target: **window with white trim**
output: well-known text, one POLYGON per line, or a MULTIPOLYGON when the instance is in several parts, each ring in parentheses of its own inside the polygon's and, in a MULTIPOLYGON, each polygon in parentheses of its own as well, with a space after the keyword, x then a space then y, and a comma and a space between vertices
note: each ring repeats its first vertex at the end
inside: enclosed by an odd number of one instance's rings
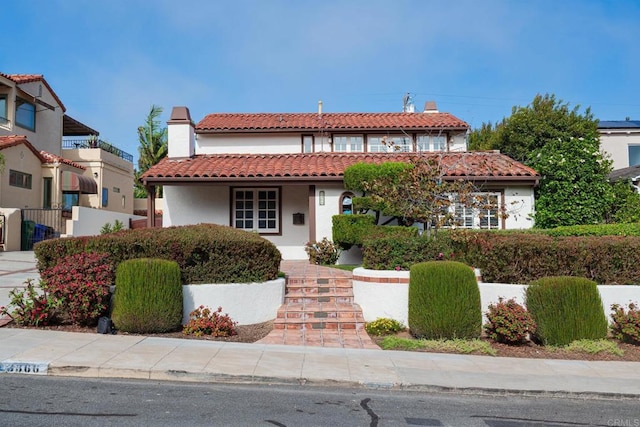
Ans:
POLYGON ((280 229, 279 224, 279 213, 280 205, 279 188, 235 188, 233 191, 233 225, 235 228, 262 233, 279 233, 280 229))
POLYGON ((368 152, 408 152, 412 151, 412 141, 411 137, 399 135, 397 136, 369 136, 367 140, 368 144, 368 152))
POLYGON ((464 228, 500 229, 500 217, 499 213, 500 203, 500 193, 480 193, 473 195, 476 199, 475 207, 466 206, 456 200, 453 204, 453 208, 455 213, 455 220, 456 226, 464 228))
POLYGON ((363 137, 360 135, 356 135, 346 136, 342 135, 338 136, 334 135, 333 138, 333 152, 363 152, 363 137))
POLYGON ((446 136, 441 135, 439 136, 422 135, 417 137, 417 151, 422 152, 431 152, 446 151, 446 136))

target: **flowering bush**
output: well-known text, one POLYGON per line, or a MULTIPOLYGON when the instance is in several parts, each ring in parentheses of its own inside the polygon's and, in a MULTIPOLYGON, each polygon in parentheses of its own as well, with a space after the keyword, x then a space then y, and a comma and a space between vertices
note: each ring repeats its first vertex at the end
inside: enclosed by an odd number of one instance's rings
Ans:
POLYGON ((332 265, 336 263, 340 255, 341 251, 338 245, 335 244, 325 237, 319 242, 307 242, 305 246, 305 250, 309 257, 309 259, 312 264, 327 265, 332 265))
POLYGON ((58 264, 51 268, 45 269, 41 274, 43 281, 42 287, 57 304, 60 320, 64 323, 83 325, 93 325, 99 317, 105 314, 108 308, 109 288, 114 282, 114 269, 112 264, 109 260, 109 255, 104 253, 80 253, 63 258, 58 264))
POLYGON ((613 336, 620 341, 637 345, 640 345, 640 309, 636 304, 630 303, 626 312, 624 308, 617 304, 612 305, 611 308, 613 312, 611 315, 613 322, 610 328, 613 336))
POLYGON ((193 335, 197 336, 208 335, 216 337, 226 337, 236 335, 235 327, 237 322, 232 321, 228 314, 222 314, 222 307, 218 307, 217 311, 213 311, 208 307, 201 305, 190 313, 190 319, 183 329, 183 334, 188 335, 193 335))
POLYGON ((14 289, 8 293, 11 300, 8 306, 4 307, 0 307, 0 316, 9 315, 19 326, 46 326, 55 322, 57 306, 60 304, 55 300, 45 291, 38 291, 32 280, 30 279, 25 282, 25 288, 22 290, 14 289))
POLYGON ((517 303, 513 298, 506 301, 500 297, 498 303, 489 305, 487 315, 488 322, 483 326, 488 337, 495 341, 511 345, 515 345, 523 343, 528 339, 528 335, 536 330, 536 325, 530 313, 521 305, 517 303))
POLYGON ((365 327, 366 331, 371 335, 387 335, 402 331, 403 331, 407 328, 395 319, 385 318, 379 318, 374 321, 366 324, 365 327))

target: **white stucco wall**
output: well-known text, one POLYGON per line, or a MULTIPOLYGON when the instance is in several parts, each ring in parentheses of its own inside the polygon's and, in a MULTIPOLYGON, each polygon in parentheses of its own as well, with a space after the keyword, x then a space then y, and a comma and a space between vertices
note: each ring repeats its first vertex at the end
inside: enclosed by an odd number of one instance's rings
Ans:
POLYGON ((5 160, 5 165, 4 169, 0 175, 0 206, 4 208, 42 208, 42 176, 43 172, 40 160, 34 154, 34 153, 23 144, 19 144, 2 150, 5 160), (13 170, 32 175, 32 187, 29 189, 9 185, 10 179, 10 170, 13 170))
POLYGON ((193 310, 201 305, 209 306, 213 311, 222 306, 222 314, 227 313, 231 319, 241 325, 255 324, 275 319, 279 307, 283 304, 285 291, 285 279, 282 278, 262 283, 238 284, 211 284, 183 285, 183 325, 189 321, 189 315, 193 310))
POLYGON ((505 229, 525 229, 532 228, 534 224, 533 217, 535 210, 535 206, 534 189, 530 187, 506 187, 504 191, 504 203, 507 216, 505 220, 505 229))
POLYGON ((66 236, 91 236, 100 234, 100 230, 107 222, 113 226, 116 219, 123 223, 123 229, 129 229, 129 219, 143 219, 146 217, 132 215, 124 213, 110 211, 85 207, 75 206, 72 209, 72 218, 66 222, 66 236))
MULTIPOLYGON (((381 282, 353 280, 354 302, 361 306, 365 321, 369 322, 381 317, 392 318, 406 325, 408 324, 408 283, 385 283, 381 282)), ((481 297, 481 305, 484 315, 489 305, 498 302, 500 297, 506 300, 513 298, 520 304, 524 304, 527 285, 519 284, 484 283, 478 283, 481 297)), ((601 297, 604 311, 610 323, 611 304, 619 304, 625 307, 630 302, 640 302, 640 286, 602 285, 597 287, 601 297)), ((353 271, 354 276, 369 277, 371 281, 379 278, 409 278, 409 271, 380 271, 357 268, 353 271)))
POLYGON ((302 139, 300 134, 272 134, 250 135, 237 135, 233 134, 221 135, 198 134, 196 142, 196 154, 201 154, 258 153, 262 154, 285 153, 298 153, 302 152, 302 139))
POLYGON ((636 146, 640 146, 640 133, 637 129, 633 130, 600 129, 600 144, 602 152, 608 154, 613 162, 613 170, 629 167, 634 165, 630 165, 628 147, 633 145, 636 146))

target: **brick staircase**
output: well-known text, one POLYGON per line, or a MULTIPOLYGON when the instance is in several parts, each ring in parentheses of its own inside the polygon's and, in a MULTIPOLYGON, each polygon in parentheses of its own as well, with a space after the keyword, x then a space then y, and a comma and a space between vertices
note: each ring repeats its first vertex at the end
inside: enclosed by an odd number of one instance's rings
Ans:
POLYGON ((361 308, 353 302, 353 293, 351 279, 344 277, 288 277, 286 287, 284 304, 279 308, 274 324, 274 329, 286 329, 319 330, 323 329, 342 330, 362 329, 365 324, 361 308))
POLYGON ((311 264, 307 261, 282 261, 281 271, 285 272, 287 278, 284 303, 278 310, 273 329, 267 336, 257 342, 263 344, 275 344, 367 349, 380 349, 366 333, 364 320, 361 308, 353 302, 352 276, 351 272, 311 264))

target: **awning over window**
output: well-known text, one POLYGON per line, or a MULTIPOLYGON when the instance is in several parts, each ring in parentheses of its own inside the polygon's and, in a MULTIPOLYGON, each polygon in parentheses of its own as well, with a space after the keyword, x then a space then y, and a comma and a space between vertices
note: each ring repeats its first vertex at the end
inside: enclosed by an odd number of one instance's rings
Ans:
POLYGON ((62 171, 62 191, 66 191, 79 192, 85 194, 97 194, 97 185, 95 181, 91 178, 73 172, 67 171, 62 171))

